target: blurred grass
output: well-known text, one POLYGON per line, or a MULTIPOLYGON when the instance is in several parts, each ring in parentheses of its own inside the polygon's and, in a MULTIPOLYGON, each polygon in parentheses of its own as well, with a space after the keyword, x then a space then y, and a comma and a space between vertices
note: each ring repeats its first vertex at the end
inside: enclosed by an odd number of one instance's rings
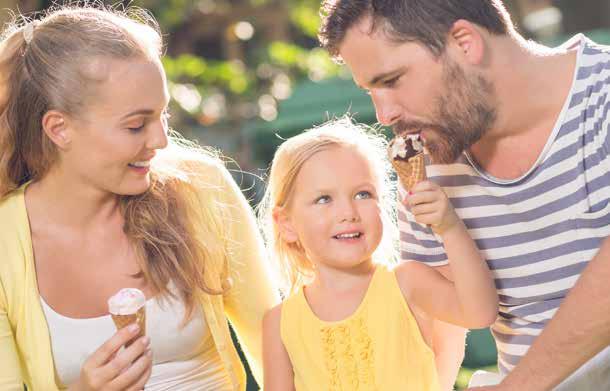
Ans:
POLYGON ((456 390, 462 390, 466 389, 469 381, 475 371, 480 370, 484 370, 490 372, 499 372, 496 365, 487 366, 478 368, 472 368, 462 367, 459 372, 456 380, 455 387, 456 390))

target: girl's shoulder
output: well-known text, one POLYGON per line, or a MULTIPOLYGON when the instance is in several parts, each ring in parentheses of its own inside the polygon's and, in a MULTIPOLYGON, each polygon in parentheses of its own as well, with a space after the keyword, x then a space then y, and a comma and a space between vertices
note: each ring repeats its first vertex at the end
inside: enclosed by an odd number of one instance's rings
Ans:
POLYGON ((403 294, 407 297, 411 295, 413 289, 417 287, 422 278, 426 278, 429 273, 436 273, 431 267, 420 262, 414 261, 402 261, 395 267, 393 269, 395 275, 399 286, 403 292, 403 294))

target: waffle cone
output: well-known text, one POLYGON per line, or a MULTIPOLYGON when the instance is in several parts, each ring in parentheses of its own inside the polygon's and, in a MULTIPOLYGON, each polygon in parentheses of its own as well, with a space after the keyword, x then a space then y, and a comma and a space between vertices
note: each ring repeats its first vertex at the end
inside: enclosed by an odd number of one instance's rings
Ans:
POLYGON ((426 174, 424 160, 424 153, 419 153, 411 158, 407 161, 396 159, 391 159, 391 162, 397 174, 399 179, 405 190, 410 191, 418 183, 426 179, 426 174))
POLYGON ((137 336, 136 336, 129 342, 124 346, 127 347, 134 341, 140 337, 146 335, 146 307, 142 306, 136 313, 127 315, 120 315, 110 314, 113 320, 118 331, 119 330, 125 327, 134 323, 138 323, 140 330, 137 336))

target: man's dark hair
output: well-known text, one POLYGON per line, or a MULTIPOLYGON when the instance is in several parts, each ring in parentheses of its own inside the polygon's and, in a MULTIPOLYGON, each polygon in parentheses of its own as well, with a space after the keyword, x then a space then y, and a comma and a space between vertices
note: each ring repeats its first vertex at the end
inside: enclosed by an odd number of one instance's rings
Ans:
POLYGON ((322 24, 319 33, 320 42, 333 56, 338 57, 339 48, 348 30, 366 16, 372 16, 371 34, 380 26, 388 39, 398 42, 405 42, 409 41, 421 43, 435 55, 440 56, 444 51, 447 35, 454 23, 458 20, 463 19, 478 25, 497 35, 507 34, 513 24, 501 0, 324 0, 321 7, 322 24))

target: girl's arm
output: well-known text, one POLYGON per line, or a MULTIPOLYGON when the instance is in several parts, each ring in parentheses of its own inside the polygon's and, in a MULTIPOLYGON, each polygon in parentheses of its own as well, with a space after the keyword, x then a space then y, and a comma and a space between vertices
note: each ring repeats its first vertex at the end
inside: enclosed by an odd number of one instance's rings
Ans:
POLYGON ((410 303, 411 311, 416 319, 422 336, 426 343, 434 353, 437 372, 441 391, 449 391, 453 389, 460 367, 464 357, 465 345, 465 337, 466 329, 440 321, 432 318, 422 310, 410 303))
POLYGON ((453 390, 454 385, 462 362, 464 358, 466 329, 436 319, 433 323, 433 350, 435 354, 435 360, 441 387, 441 390, 453 390))
POLYGON ((491 272, 478 250, 461 219, 457 216, 445 194, 439 186, 428 180, 416 185, 413 193, 405 199, 405 203, 409 206, 417 221, 422 224, 428 224, 442 238, 444 247, 449 259, 449 265, 453 281, 449 280, 437 271, 425 265, 415 262, 409 262, 402 267, 410 269, 409 273, 401 273, 409 295, 408 299, 435 318, 467 328, 485 328, 496 320, 498 309, 498 297, 491 272))
POLYGON ((263 358, 264 380, 264 390, 269 391, 288 391, 295 390, 293 370, 288 354, 281 340, 280 326, 281 314, 281 304, 268 311, 263 320, 263 358))

